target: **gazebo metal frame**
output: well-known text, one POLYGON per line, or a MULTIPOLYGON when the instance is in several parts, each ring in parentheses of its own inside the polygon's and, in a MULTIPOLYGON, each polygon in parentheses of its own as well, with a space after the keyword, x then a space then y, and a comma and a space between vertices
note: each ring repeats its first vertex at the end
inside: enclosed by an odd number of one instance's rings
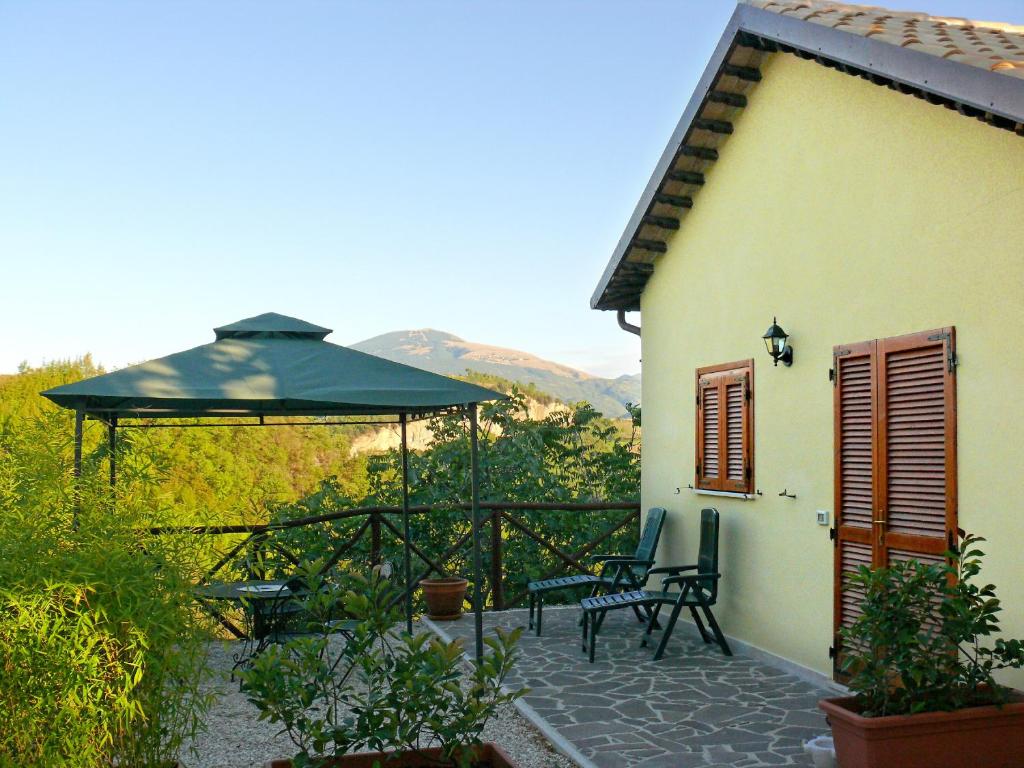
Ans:
MULTIPOLYGON (((228 339, 252 346, 257 341, 315 341, 332 348, 331 355, 349 354, 357 364, 370 357, 376 376, 383 370, 411 379, 421 388, 408 390, 422 402, 409 404, 361 402, 357 403, 289 397, 285 398, 218 398, 214 407, 203 407, 210 399, 184 396, 158 397, 130 392, 141 371, 152 370, 176 355, 60 387, 41 393, 59 405, 75 410, 74 469, 76 484, 82 473, 82 451, 85 420, 95 420, 108 425, 109 483, 114 488, 117 480, 117 430, 129 428, 164 428, 286 426, 338 426, 399 424, 400 433, 406 629, 412 633, 413 624, 408 435, 408 422, 448 414, 463 413, 468 417, 470 430, 470 460, 475 658, 483 658, 483 600, 482 577, 478 406, 484 400, 505 399, 504 395, 473 385, 340 347, 322 340, 331 330, 281 315, 269 313, 217 329, 217 342, 178 355, 205 354, 228 339), (217 418, 213 423, 167 423, 170 418, 217 418), (316 417, 317 421, 268 421, 267 418, 316 417), (422 403, 425 398, 445 399, 455 402, 422 403), (330 420, 348 415, 358 420, 330 420), (234 399, 240 407, 229 407, 234 399), (236 419, 230 422, 218 421, 227 418, 236 419)), ((75 522, 77 526, 78 505, 76 500, 75 522)))

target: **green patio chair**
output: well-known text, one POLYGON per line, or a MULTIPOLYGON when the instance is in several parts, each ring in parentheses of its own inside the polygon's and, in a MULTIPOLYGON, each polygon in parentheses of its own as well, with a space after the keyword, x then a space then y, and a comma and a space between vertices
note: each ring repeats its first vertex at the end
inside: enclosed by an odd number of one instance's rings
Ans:
POLYGON ((718 568, 719 512, 712 508, 704 508, 701 513, 699 554, 697 565, 673 566, 649 569, 648 575, 664 574, 661 591, 639 590, 589 597, 582 600, 583 618, 583 649, 589 652, 589 661, 594 662, 597 635, 608 611, 629 607, 635 610, 641 607, 650 612, 641 645, 646 647, 662 607, 671 605, 672 609, 653 659, 661 659, 678 618, 683 608, 688 608, 705 643, 716 642, 726 656, 731 656, 732 652, 711 610, 717 601, 718 583, 721 577, 718 568), (700 611, 704 614, 710 633, 701 618, 700 611))
MULTIPOLYGON (((664 523, 666 512, 664 508, 655 507, 649 510, 637 549, 633 555, 592 555, 591 560, 602 564, 598 574, 581 574, 538 581, 528 583, 529 607, 529 629, 536 629, 536 635, 540 637, 542 630, 543 600, 546 592, 584 587, 590 587, 592 597, 602 592, 611 593, 626 589, 641 589, 646 581, 648 572, 655 562, 654 558, 664 523)), ((641 608, 635 607, 635 612, 639 620, 646 623, 648 617, 641 613, 641 608)))

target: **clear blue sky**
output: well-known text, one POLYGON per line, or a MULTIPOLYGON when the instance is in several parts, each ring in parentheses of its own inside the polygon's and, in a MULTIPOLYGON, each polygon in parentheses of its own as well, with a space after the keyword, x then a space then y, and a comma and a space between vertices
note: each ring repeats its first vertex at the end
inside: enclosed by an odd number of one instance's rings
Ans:
MULTIPOLYGON (((434 327, 480 342, 515 347, 608 376, 639 370, 639 341, 617 329, 613 314, 589 311, 588 298, 734 6, 731 2, 553 0, 436 2, 256 2, 61 2, 0 0, 0 371, 89 352, 108 366, 122 366, 212 340, 211 327, 272 309, 335 328, 331 341, 348 344, 392 329, 434 327)), ((932 13, 1024 22, 1023 1, 913 0, 932 13)))

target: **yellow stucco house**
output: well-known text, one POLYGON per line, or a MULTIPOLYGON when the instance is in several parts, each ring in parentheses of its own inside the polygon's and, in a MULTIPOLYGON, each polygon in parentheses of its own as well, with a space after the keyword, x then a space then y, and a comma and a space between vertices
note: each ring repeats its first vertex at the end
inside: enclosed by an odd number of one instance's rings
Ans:
MULTIPOLYGON (((665 506, 670 513, 658 562, 689 562, 696 552, 698 509, 712 505, 722 512, 722 586, 716 616, 731 639, 831 678, 836 629, 858 611, 857 597, 841 590, 841 573, 861 563, 880 564, 899 557, 939 558, 958 527, 988 538, 985 577, 999 587, 1006 635, 1024 637, 1024 415, 1024 28, 825 2, 759 2, 738 5, 595 291, 592 308, 618 311, 621 326, 636 331, 623 313, 641 311, 643 376, 643 506, 665 506), (787 352, 774 361, 761 337, 775 321, 789 335, 787 352)), ((1006 681, 1024 686, 1024 675, 1006 681)))

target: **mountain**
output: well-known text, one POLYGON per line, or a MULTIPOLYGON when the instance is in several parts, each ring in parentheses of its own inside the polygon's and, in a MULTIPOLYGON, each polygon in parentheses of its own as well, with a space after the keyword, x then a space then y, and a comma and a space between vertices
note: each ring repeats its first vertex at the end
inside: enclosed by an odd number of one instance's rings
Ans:
POLYGON ((624 375, 614 379, 601 378, 573 368, 543 359, 526 352, 466 341, 452 334, 432 329, 393 331, 350 346, 354 349, 419 368, 446 375, 462 375, 468 370, 490 374, 521 383, 532 383, 541 391, 565 402, 587 401, 608 418, 626 415, 625 402, 640 403, 640 375, 624 375))

